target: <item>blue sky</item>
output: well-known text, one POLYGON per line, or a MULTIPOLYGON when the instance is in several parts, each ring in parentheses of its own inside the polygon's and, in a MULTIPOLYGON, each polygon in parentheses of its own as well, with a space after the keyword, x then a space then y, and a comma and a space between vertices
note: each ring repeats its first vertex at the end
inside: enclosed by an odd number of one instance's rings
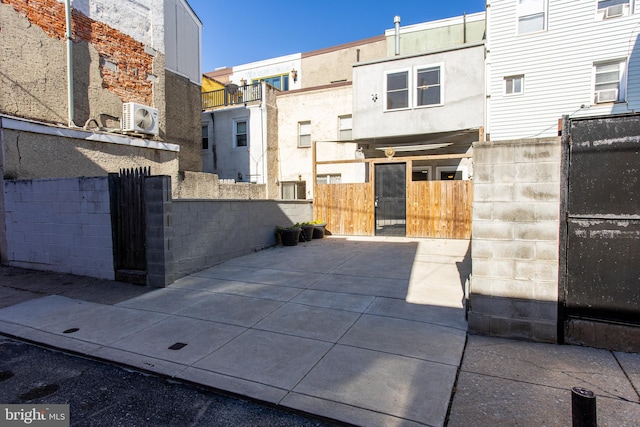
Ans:
POLYGON ((385 29, 394 28, 393 17, 400 14, 402 26, 483 11, 486 0, 451 0, 442 2, 433 0, 412 1, 402 0, 296 0, 280 0, 271 2, 252 0, 237 1, 231 0, 188 0, 189 4, 199 17, 203 24, 202 72, 208 72, 220 67, 233 66, 299 52, 306 52, 384 34, 385 29))

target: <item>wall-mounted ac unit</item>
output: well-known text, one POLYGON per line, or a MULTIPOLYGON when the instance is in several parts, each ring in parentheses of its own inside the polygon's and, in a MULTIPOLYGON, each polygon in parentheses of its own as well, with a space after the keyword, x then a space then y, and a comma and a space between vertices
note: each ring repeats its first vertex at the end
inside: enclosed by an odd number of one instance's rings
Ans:
POLYGON ((618 90, 616 89, 611 89, 607 90, 595 91, 595 103, 602 103, 613 102, 617 101, 618 97, 618 90))
POLYGON ((159 135, 159 129, 158 120, 159 114, 158 109, 133 102, 123 103, 122 130, 125 132, 131 132, 155 135, 159 135))
POLYGON ((625 11, 625 4, 616 4, 618 5, 613 5, 606 8, 605 11, 604 17, 605 19, 617 17, 623 15, 625 11))

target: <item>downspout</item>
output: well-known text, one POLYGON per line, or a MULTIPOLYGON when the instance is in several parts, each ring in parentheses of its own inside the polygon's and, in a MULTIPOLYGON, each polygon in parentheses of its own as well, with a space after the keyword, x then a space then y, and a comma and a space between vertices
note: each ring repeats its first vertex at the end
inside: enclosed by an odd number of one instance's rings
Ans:
POLYGON ((395 16, 394 18, 395 30, 395 54, 396 56, 400 55, 400 33, 399 35, 400 29, 400 16, 395 16))
POLYGON ((71 4, 71 0, 65 0, 66 33, 67 53, 67 69, 68 103, 68 127, 77 127, 74 122, 74 97, 73 74, 73 58, 72 27, 71 4))

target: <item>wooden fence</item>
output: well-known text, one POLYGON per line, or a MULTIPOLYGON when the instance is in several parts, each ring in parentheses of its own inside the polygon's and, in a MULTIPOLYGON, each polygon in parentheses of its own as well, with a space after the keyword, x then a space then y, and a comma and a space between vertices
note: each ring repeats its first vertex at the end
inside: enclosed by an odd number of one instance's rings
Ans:
MULTIPOLYGON (((473 188, 472 181, 458 181, 409 181, 407 185, 406 212, 407 216, 406 237, 435 238, 469 239, 471 235, 473 188)), ((314 218, 321 219, 327 222, 327 230, 334 234, 371 236, 375 235, 374 183, 354 184, 316 184, 314 196, 314 218)))

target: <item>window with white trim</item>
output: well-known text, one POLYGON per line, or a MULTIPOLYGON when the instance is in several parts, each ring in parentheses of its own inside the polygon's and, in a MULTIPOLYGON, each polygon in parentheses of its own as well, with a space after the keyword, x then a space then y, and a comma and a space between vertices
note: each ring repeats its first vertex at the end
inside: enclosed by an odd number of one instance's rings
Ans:
POLYGON ((518 16, 517 30, 518 34, 524 34, 543 31, 546 30, 547 12, 547 0, 518 0, 517 14, 518 16))
POLYGON ((409 71, 401 71, 386 73, 385 82, 386 99, 385 104, 385 109, 390 110, 408 108, 410 104, 409 95, 409 71))
POLYGON ((615 60, 613 61, 594 63, 594 103, 624 102, 625 98, 625 78, 626 60, 615 60))
POLYGON ((248 132, 247 121, 244 119, 240 119, 238 120, 234 120, 234 141, 235 147, 248 147, 248 132))
POLYGON ((442 104, 441 66, 431 66, 433 67, 421 68, 416 69, 416 106, 438 105, 442 104))
POLYGON ((284 182, 280 182, 281 192, 281 199, 286 200, 297 200, 306 198, 306 181, 286 181, 284 182))
POLYGON ((516 75, 514 76, 508 76, 504 78, 505 86, 505 94, 508 95, 522 94, 524 87, 524 75, 516 75))
POLYGON ((304 121, 302 122, 298 122, 298 147, 302 148, 311 146, 311 121, 304 121))
POLYGON ((339 116, 339 132, 338 139, 342 141, 348 140, 352 140, 352 115, 347 115, 345 116, 339 116))
POLYGON ((204 150, 208 150, 209 148, 209 127, 208 125, 204 125, 203 127, 202 125, 202 149, 204 150))
POLYGON ((615 17, 625 16, 630 14, 632 9, 632 4, 631 0, 597 0, 597 13, 599 18, 604 19, 617 18, 615 17))
POLYGON ((324 174, 320 175, 317 175, 317 184, 337 184, 341 183, 341 174, 324 174))

